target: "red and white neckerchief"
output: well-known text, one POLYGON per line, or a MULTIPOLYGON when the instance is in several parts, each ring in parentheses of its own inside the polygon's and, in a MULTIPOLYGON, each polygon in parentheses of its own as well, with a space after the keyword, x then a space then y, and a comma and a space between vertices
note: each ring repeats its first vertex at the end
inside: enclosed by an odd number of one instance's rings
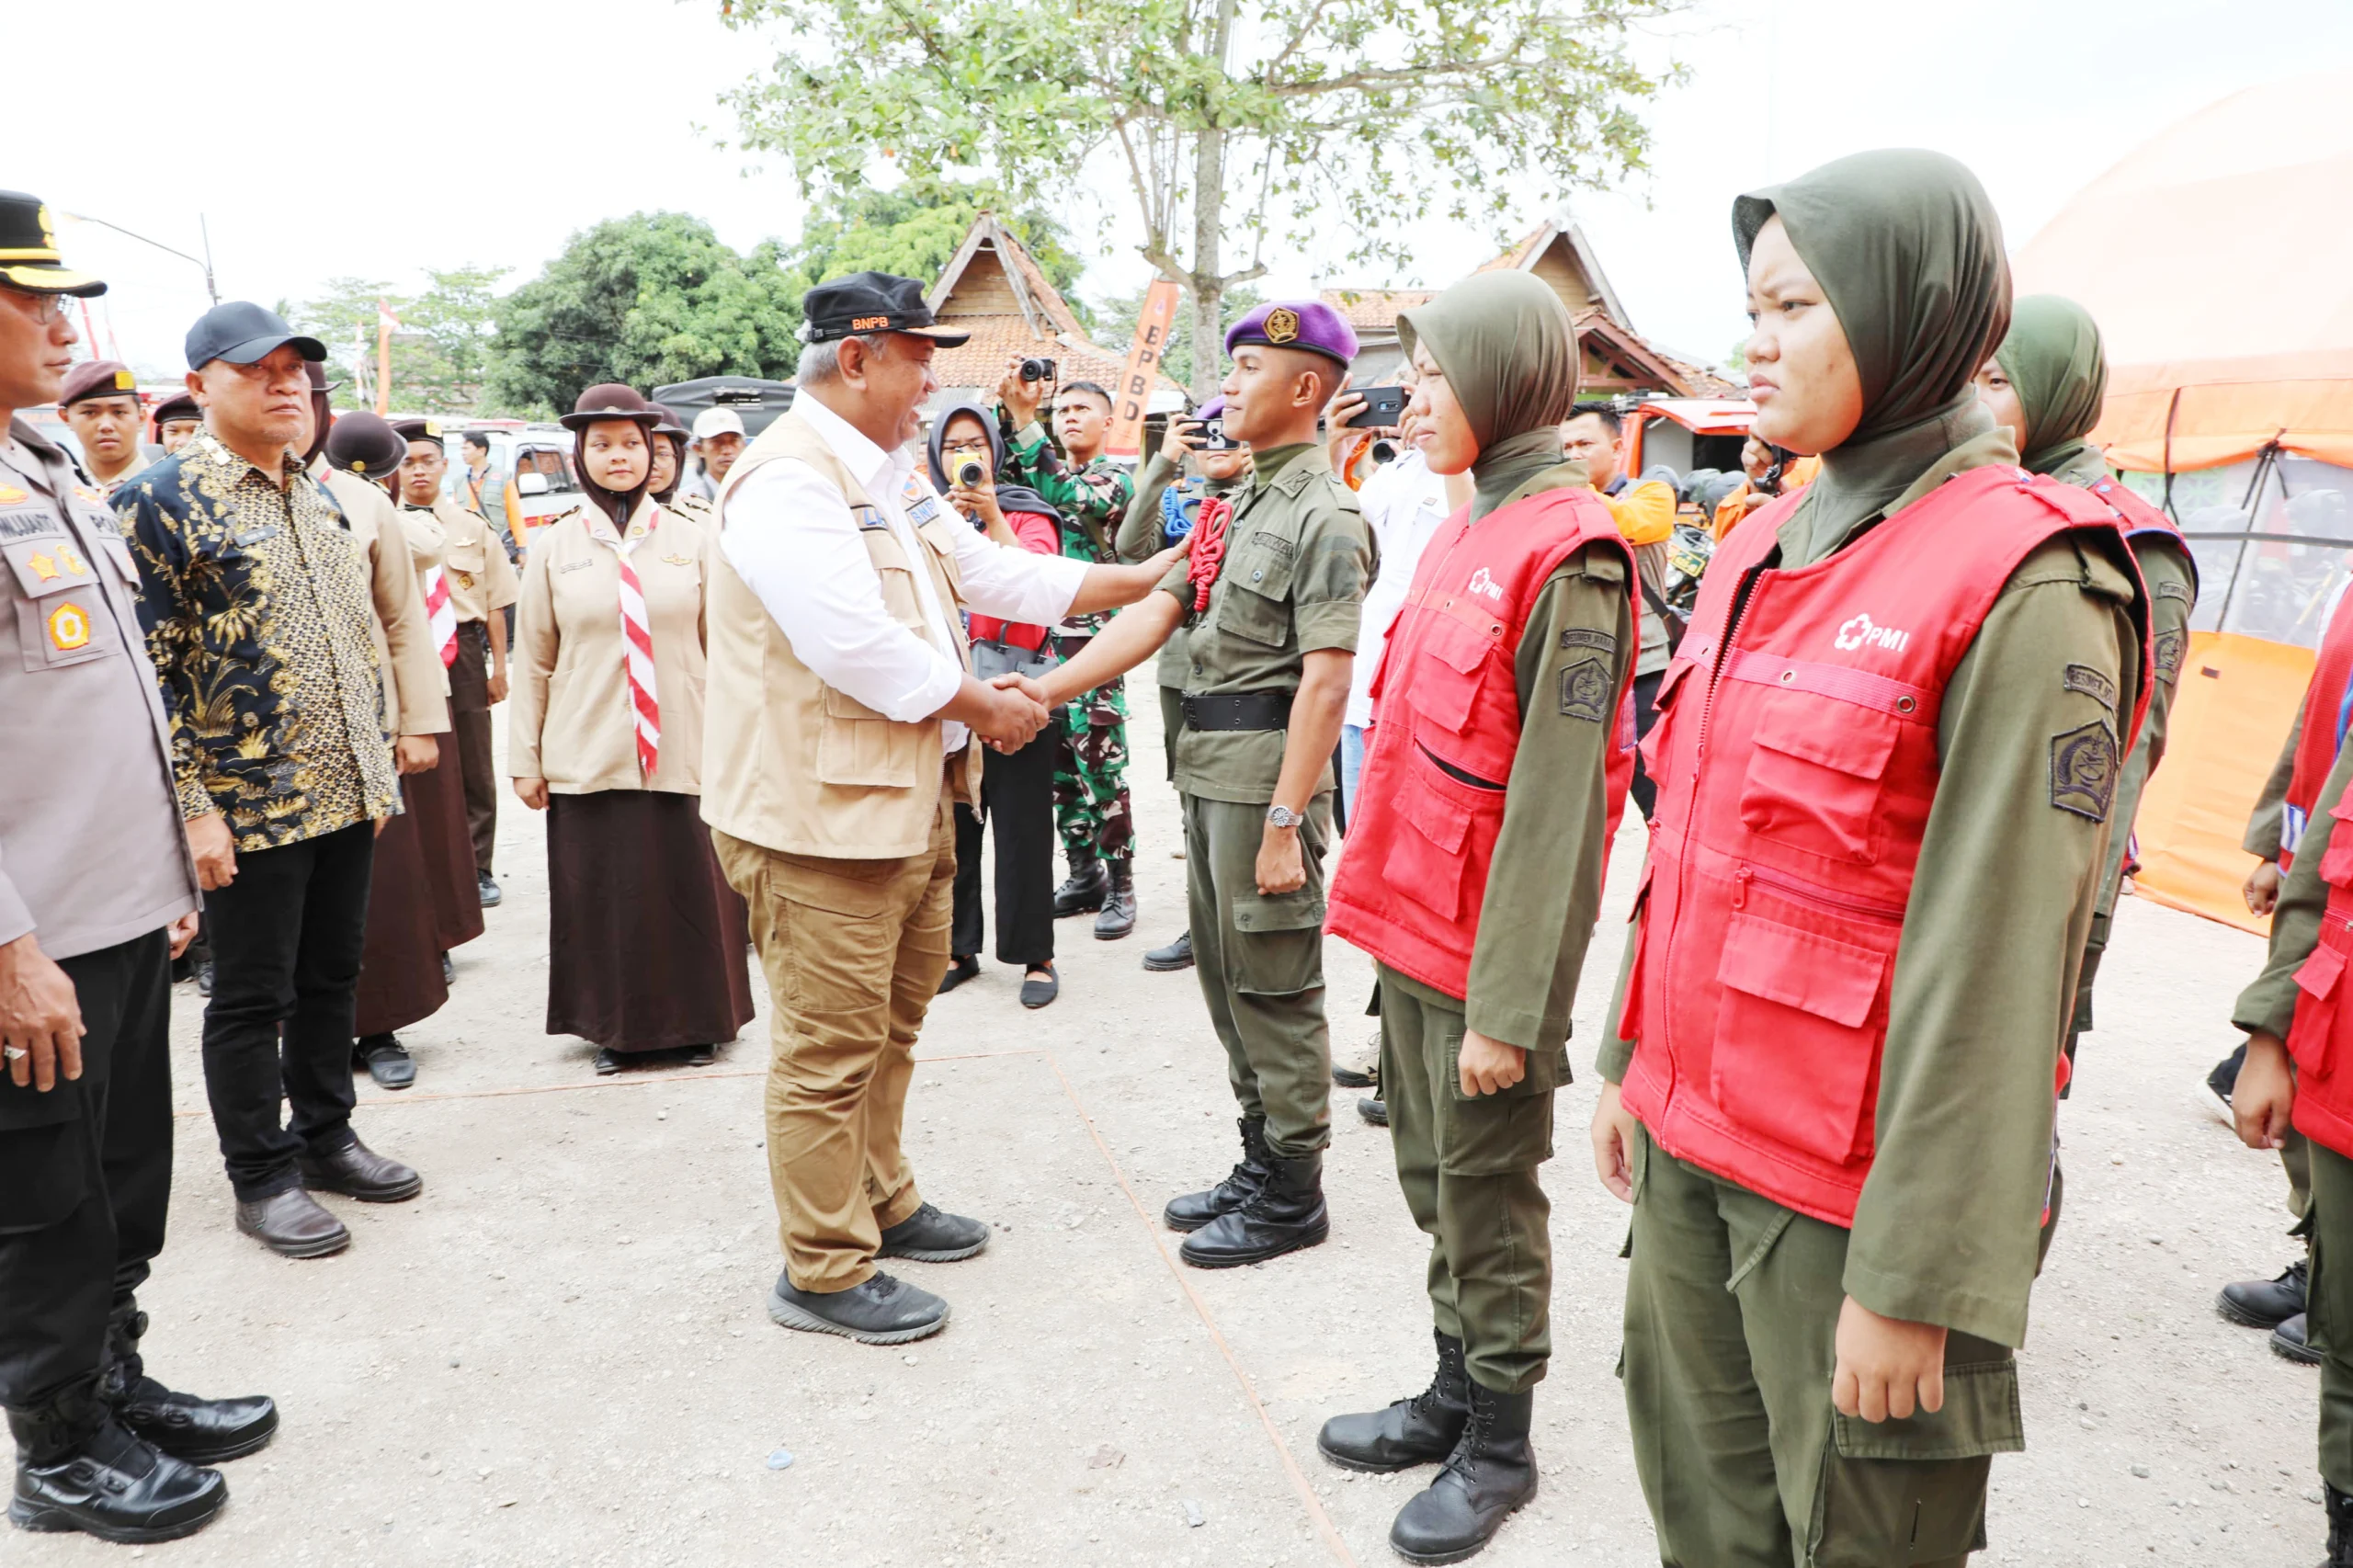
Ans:
POLYGON ((453 665, 458 651, 457 621, 444 569, 438 564, 426 569, 423 583, 429 631, 444 668, 453 665))
POLYGON ((636 748, 642 776, 649 780, 657 769, 660 742, 659 701, 650 620, 640 581, 631 560, 636 547, 651 536, 662 517, 659 506, 647 500, 642 526, 632 517, 625 538, 599 510, 590 536, 616 550, 619 571, 619 608, 634 724, 636 748))

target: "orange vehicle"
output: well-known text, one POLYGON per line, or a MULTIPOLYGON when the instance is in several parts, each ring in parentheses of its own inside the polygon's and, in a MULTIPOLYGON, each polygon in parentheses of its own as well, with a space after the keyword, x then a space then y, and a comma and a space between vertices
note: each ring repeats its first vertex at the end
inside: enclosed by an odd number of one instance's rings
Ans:
POLYGON ((1624 473, 1640 476, 1662 463, 1681 477, 1701 468, 1734 474, 1741 473, 1741 451, 1757 410, 1748 401, 1688 398, 1658 398, 1643 401, 1623 415, 1624 473))

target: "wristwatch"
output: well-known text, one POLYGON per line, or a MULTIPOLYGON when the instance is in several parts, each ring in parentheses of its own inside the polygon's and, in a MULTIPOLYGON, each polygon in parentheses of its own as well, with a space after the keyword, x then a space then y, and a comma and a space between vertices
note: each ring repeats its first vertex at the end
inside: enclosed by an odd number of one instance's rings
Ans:
POLYGON ((1267 821, 1269 825, 1279 829, 1292 829, 1297 827, 1304 821, 1303 814, 1279 804, 1271 804, 1267 814, 1267 821))

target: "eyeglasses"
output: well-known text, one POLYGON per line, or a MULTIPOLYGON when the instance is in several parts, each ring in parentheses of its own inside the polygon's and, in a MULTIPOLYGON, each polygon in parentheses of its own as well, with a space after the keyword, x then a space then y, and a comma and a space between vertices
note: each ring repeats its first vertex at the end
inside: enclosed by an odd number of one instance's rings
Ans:
POLYGON ((30 313, 37 324, 45 326, 51 325, 64 318, 66 312, 66 296, 60 294, 36 294, 15 289, 0 288, 0 292, 17 301, 31 301, 33 308, 30 313))

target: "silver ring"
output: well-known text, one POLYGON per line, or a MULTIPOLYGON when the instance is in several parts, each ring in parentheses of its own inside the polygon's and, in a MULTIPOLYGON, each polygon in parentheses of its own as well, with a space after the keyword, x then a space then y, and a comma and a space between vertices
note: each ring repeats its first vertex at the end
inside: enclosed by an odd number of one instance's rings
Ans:
POLYGON ((28 1049, 12 1046, 5 1048, 5 1055, 7 1060, 13 1061, 22 1060, 29 1056, 28 1049))

